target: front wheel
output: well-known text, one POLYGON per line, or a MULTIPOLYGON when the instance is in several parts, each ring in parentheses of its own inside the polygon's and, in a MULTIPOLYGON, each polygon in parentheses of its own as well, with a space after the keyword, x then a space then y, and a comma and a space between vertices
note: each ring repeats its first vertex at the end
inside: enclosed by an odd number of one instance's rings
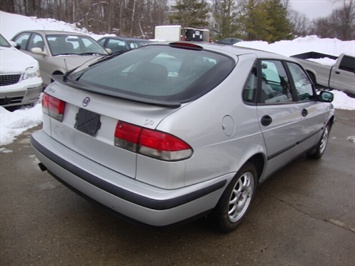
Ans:
POLYGON ((216 207, 211 215, 213 220, 223 232, 229 232, 235 229, 239 225, 249 209, 251 203, 254 196, 256 190, 257 176, 257 171, 254 165, 248 162, 239 170, 237 174, 230 183, 224 192, 216 207))
POLYGON ((308 157, 315 159, 320 159, 324 153, 328 143, 330 130, 330 126, 329 123, 328 123, 324 130, 321 138, 317 145, 312 151, 308 153, 308 157))

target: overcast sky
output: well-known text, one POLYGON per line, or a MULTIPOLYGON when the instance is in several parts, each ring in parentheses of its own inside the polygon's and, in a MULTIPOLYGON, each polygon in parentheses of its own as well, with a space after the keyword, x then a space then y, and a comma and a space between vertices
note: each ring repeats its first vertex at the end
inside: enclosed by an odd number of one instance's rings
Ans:
POLYGON ((337 8, 342 7, 342 1, 338 2, 336 2, 333 0, 290 0, 290 2, 291 8, 297 11, 306 15, 310 20, 322 17, 325 17, 331 14, 332 11, 337 8))

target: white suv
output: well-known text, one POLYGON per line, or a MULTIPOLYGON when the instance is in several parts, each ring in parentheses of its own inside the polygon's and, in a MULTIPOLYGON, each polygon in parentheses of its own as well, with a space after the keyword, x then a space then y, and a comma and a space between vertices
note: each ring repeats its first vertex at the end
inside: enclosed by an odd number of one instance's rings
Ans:
POLYGON ((23 105, 32 104, 37 102, 42 91, 42 80, 40 76, 38 62, 32 57, 21 52, 14 47, 0 34, 0 56, 1 60, 0 67, 0 105, 5 107, 23 105))

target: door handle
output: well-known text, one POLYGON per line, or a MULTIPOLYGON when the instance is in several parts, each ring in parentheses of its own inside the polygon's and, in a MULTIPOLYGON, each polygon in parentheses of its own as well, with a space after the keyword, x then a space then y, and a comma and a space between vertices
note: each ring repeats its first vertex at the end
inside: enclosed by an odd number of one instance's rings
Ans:
POLYGON ((340 74, 340 72, 339 71, 335 71, 336 74, 340 74))
POLYGON ((308 111, 305 109, 303 109, 302 112, 302 116, 304 117, 308 115, 308 111))
POLYGON ((272 122, 272 118, 268 115, 266 115, 261 118, 261 123, 263 126, 267 126, 271 124, 272 122))

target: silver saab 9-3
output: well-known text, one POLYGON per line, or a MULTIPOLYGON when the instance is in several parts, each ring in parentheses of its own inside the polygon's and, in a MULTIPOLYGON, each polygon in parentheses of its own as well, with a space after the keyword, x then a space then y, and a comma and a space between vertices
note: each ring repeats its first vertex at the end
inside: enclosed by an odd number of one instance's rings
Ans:
POLYGON ((152 44, 117 55, 111 55, 94 64, 54 78, 55 82, 48 86, 43 97, 43 128, 33 134, 31 141, 42 168, 76 191, 131 219, 153 226, 166 226, 205 214, 223 231, 227 232, 236 228, 246 214, 254 197, 257 185, 294 158, 305 153, 314 158, 320 158, 326 149, 329 133, 334 120, 333 97, 332 93, 324 91, 317 93, 309 78, 298 62, 290 58, 251 49, 200 43, 177 42, 168 44, 152 44))

